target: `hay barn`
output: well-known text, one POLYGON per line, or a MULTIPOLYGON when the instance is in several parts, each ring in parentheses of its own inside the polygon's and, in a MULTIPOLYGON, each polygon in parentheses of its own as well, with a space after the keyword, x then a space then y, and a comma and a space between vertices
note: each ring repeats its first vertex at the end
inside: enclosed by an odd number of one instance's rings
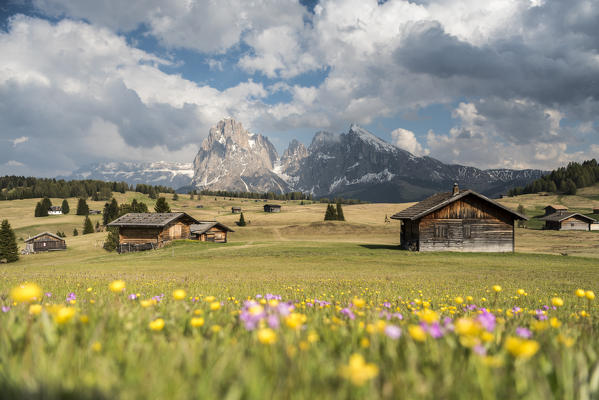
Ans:
POLYGON ((201 221, 197 224, 190 225, 191 239, 194 240, 221 243, 227 243, 227 236, 228 232, 234 232, 233 230, 222 224, 216 221, 201 221))
POLYGON ((51 215, 62 215, 62 210, 61 206, 51 206, 48 210, 48 214, 51 215))
POLYGON ((280 205, 272 204, 265 204, 264 207, 264 212, 273 213, 281 212, 281 207, 280 205))
POLYGON ((549 205, 544 208, 545 212, 545 216, 551 215, 556 213, 567 212, 568 208, 566 206, 560 205, 549 205))
POLYGON ((231 211, 234 214, 238 214, 242 212, 242 211, 241 207, 233 207, 232 206, 231 211))
POLYGON ((514 251, 515 244, 514 227, 514 221, 518 219, 527 220, 526 217, 486 197, 471 190, 461 190, 456 183, 452 191, 436 194, 390 217, 402 221, 401 236, 401 248, 408 250, 421 251, 452 251, 475 252, 509 252, 514 251))
POLYGON ((546 222, 545 223, 544 229, 551 230, 577 230, 588 231, 592 230, 592 224, 596 223, 596 220, 579 213, 568 213, 559 212, 540 218, 546 222))
POLYGON ((55 251, 66 250, 66 243, 64 239, 52 233, 48 232, 44 232, 39 234, 25 240, 26 247, 25 248, 25 253, 35 253, 49 251, 55 251))

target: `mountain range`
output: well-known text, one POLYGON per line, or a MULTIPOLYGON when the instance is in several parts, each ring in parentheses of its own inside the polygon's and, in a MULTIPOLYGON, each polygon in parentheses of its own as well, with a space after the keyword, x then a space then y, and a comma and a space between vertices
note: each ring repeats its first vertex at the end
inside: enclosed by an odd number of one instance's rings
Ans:
POLYGON ((347 133, 337 134, 324 131, 316 133, 308 148, 294 139, 280 157, 272 143, 264 135, 248 132, 240 122, 228 118, 218 122, 203 141, 193 163, 120 163, 98 164, 77 170, 69 179, 101 179, 170 186, 174 188, 191 186, 199 189, 262 192, 272 191, 279 193, 298 191, 311 193, 316 197, 343 197, 378 202, 416 201, 436 192, 449 190, 455 181, 463 188, 470 188, 491 197, 497 197, 513 187, 522 186, 544 175, 545 171, 528 169, 524 170, 498 169, 483 170, 473 167, 444 163, 431 157, 418 157, 381 139, 353 123, 347 133))

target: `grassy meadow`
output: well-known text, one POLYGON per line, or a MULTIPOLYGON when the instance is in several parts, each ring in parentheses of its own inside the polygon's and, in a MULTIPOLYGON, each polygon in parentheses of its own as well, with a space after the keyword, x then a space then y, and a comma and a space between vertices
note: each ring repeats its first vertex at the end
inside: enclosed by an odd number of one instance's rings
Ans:
MULTIPOLYGON (((201 201, 182 194, 176 202, 166 195, 172 209, 206 220, 216 219, 236 229, 226 244, 179 241, 157 251, 120 255, 102 250, 104 232, 72 237, 72 229, 82 229, 83 217, 74 215, 33 218, 35 200, 0 201, 0 219, 8 218, 19 239, 45 230, 66 232, 67 251, 24 256, 16 263, 0 265, 0 398, 121 398, 125 399, 204 398, 249 399, 280 398, 472 399, 519 398, 599 399, 598 306, 593 294, 599 292, 599 232, 552 232, 529 228, 516 229, 516 253, 504 254, 414 253, 397 250, 400 222, 383 220, 410 204, 371 204, 343 206, 347 222, 322 222, 326 205, 283 201, 281 214, 263 214, 263 201, 202 197, 201 201), (248 227, 237 227, 230 206, 242 206, 248 227)), ((529 195, 501 200, 511 208, 523 203, 529 216, 537 215, 545 204, 561 203, 588 213, 599 201, 592 188, 570 198, 529 195)), ((114 194, 119 203, 137 198, 153 209, 153 201, 138 193, 114 194)), ((102 209, 104 202, 88 202, 90 209, 102 209)), ((73 214, 77 200, 69 199, 73 214)))

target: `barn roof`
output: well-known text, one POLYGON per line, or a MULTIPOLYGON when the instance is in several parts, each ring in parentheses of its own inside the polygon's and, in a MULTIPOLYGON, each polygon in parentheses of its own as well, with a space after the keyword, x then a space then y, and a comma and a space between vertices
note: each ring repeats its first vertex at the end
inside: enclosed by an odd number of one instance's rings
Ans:
POLYGON ((568 207, 561 205, 549 205, 544 208, 548 208, 550 207, 556 210, 568 210, 568 207))
POLYGON ((204 233, 213 227, 216 226, 220 227, 223 230, 231 232, 235 232, 234 231, 221 223, 220 223, 216 221, 201 221, 197 224, 194 224, 190 225, 190 229, 191 233, 201 234, 204 233))
POLYGON ((281 208, 281 205, 275 204, 265 204, 264 207, 270 207, 281 208))
POLYGON ((443 207, 468 195, 472 195, 495 206, 507 212, 515 217, 515 219, 529 220, 526 216, 520 214, 504 206, 499 203, 471 190, 460 190, 458 194, 453 195, 453 192, 444 192, 435 194, 416 204, 390 217, 393 219, 408 220, 417 220, 443 207))
POLYGON ((196 219, 183 212, 179 212, 175 213, 129 213, 122 216, 108 224, 108 226, 115 227, 163 227, 175 220, 182 218, 187 219, 191 224, 199 222, 196 219))
POLYGON ((63 241, 64 241, 64 238, 62 238, 55 234, 48 232, 43 232, 27 239, 25 242, 26 243, 33 241, 38 238, 42 236, 47 235, 52 237, 58 240, 63 241))
POLYGON ((585 220, 587 222, 592 223, 596 222, 596 220, 583 214, 572 212, 569 213, 556 213, 540 218, 542 220, 549 221, 560 222, 566 219, 577 216, 581 219, 585 220))

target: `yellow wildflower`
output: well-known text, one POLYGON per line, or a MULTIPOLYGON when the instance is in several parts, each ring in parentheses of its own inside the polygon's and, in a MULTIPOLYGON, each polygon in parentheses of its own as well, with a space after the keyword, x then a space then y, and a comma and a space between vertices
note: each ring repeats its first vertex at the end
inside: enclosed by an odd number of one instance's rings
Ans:
POLYGON ((37 285, 33 283, 25 283, 12 289, 10 295, 14 302, 19 303, 29 303, 41 299, 41 288, 37 285))
POLYGON ((149 300, 142 300, 140 301, 140 305, 145 308, 153 305, 156 304, 156 300, 152 299, 147 299, 149 300))
POLYGON ((89 287, 85 290, 89 293, 91 293, 93 289, 90 287, 89 287))
POLYGON ((214 325, 211 327, 211 331, 214 333, 217 333, 221 331, 222 329, 223 328, 219 325, 214 325))
POLYGON ((204 299, 205 302, 210 303, 214 302, 217 299, 213 296, 206 296, 204 299))
POLYGON ((460 305, 464 303, 464 299, 460 296, 459 296, 454 299, 454 300, 456 304, 460 305))
POLYGON ((91 349, 95 352, 100 352, 102 349, 102 344, 100 342, 96 341, 91 345, 91 349))
POLYGON ((366 337, 365 337, 360 340, 360 346, 363 348, 368 348, 370 345, 370 340, 366 337))
POLYGON ((574 345, 575 341, 575 339, 566 336, 562 334, 559 334, 557 337, 557 341, 567 347, 571 347, 574 345))
POLYGON ((497 293, 502 291, 502 287, 499 285, 494 285, 493 284, 492 289, 497 293))
POLYGON ((64 307, 64 306, 59 309, 58 310, 54 316, 54 319, 56 323, 60 324, 64 324, 70 321, 75 314, 75 309, 70 307, 64 307))
POLYGON ((89 317, 86 315, 81 315, 79 319, 80 322, 84 324, 87 324, 89 321, 89 317))
POLYGON ((357 308, 362 308, 364 307, 366 303, 364 299, 356 297, 354 297, 353 301, 352 299, 352 304, 357 308))
POLYGON ((580 298, 586 297, 585 296, 585 290, 580 288, 575 291, 575 295, 580 298))
POLYGON ((257 331, 257 337, 261 344, 272 344, 276 343, 277 339, 277 335, 275 331, 270 328, 263 328, 257 331))
POLYGON ((506 350, 516 358, 527 359, 531 357, 536 354, 539 349, 539 343, 533 340, 522 339, 514 337, 509 337, 506 339, 505 346, 506 350))
POLYGON ((312 331, 308 333, 307 339, 309 343, 314 343, 318 341, 319 340, 319 336, 316 332, 312 331))
POLYGON ((303 314, 297 313, 290 313, 285 319, 285 324, 290 328, 299 330, 306 321, 307 317, 303 314))
POLYGON ((439 316, 436 312, 429 309, 426 309, 419 312, 418 315, 421 321, 426 322, 424 323, 430 324, 438 321, 439 320, 439 316))
POLYGON ((42 309, 42 305, 38 304, 33 304, 29 306, 29 314, 32 315, 38 315, 41 313, 42 309))
POLYGON ((521 296, 525 294, 525 290, 523 289, 518 289, 517 292, 517 294, 521 296))
POLYGON ((109 288, 112 292, 117 293, 119 293, 125 290, 126 286, 126 283, 122 280, 116 280, 112 282, 111 282, 109 286, 109 288))
POLYGON ((551 327, 556 328, 557 328, 561 327, 562 323, 556 317, 552 317, 550 320, 550 323, 551 327))
POLYGON ((589 290, 588 289, 585 293, 585 297, 589 300, 593 300, 595 299, 595 295, 593 291, 589 290))
POLYGON ((560 307, 564 305, 563 299, 562 299, 558 297, 555 297, 551 299, 551 304, 556 307, 560 307))
POLYGON ((164 328, 165 324, 164 320, 161 318, 157 318, 149 323, 149 328, 154 331, 160 331, 164 328))
POLYGON ((178 301, 183 300, 186 298, 186 291, 182 289, 178 289, 174 291, 173 292, 173 298, 178 301))
POLYGON ((190 321, 190 325, 193 327, 200 327, 204 325, 204 318, 198 317, 192 317, 190 321))
POLYGON ((426 339, 426 333, 423 328, 419 325, 409 325, 408 328, 408 332, 411 337, 415 340, 421 342, 425 341, 426 339))
POLYGON ((217 301, 210 303, 210 310, 214 311, 219 310, 221 306, 219 302, 217 301))
POLYGON ((362 355, 358 354, 354 354, 350 356, 348 365, 341 367, 341 375, 345 378, 350 380, 353 385, 358 386, 363 386, 368 381, 376 377, 379 371, 378 367, 372 363, 366 363, 362 355))

